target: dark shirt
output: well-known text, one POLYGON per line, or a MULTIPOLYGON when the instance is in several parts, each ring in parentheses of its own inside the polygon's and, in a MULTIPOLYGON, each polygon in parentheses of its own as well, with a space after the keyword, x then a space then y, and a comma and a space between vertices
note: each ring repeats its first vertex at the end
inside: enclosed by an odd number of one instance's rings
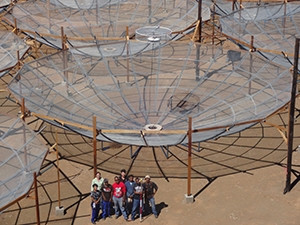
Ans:
POLYGON ((158 189, 158 187, 154 182, 150 181, 149 183, 145 182, 144 184, 143 182, 143 188, 145 192, 145 197, 149 199, 153 197, 154 191, 155 189, 155 193, 158 189))
POLYGON ((103 184, 101 188, 101 189, 104 202, 105 201, 110 201, 112 194, 112 185, 108 184, 108 185, 106 188, 103 184))
MULTIPOLYGON (((95 191, 92 191, 91 193, 91 197, 96 201, 100 198, 101 194, 99 190, 95 191)), ((99 200, 98 205, 100 202, 99 200)))

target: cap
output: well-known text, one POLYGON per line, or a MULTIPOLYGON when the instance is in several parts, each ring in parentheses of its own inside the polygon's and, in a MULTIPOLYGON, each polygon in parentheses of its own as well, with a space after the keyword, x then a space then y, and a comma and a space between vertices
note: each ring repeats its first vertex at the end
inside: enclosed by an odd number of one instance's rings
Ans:
POLYGON ((108 182, 108 179, 106 177, 103 182, 104 183, 108 182))
POLYGON ((146 174, 145 179, 149 178, 147 179, 151 179, 149 175, 147 175, 146 174))

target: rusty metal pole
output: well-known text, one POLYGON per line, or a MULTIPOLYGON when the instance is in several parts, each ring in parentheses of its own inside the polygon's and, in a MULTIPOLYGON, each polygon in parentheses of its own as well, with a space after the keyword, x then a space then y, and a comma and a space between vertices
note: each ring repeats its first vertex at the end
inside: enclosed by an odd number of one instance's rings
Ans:
POLYGON ((94 165, 94 177, 96 176, 97 170, 97 138, 96 140, 97 135, 96 122, 96 116, 93 116, 93 149, 94 165))
POLYGON ((199 24, 198 31, 199 33, 198 32, 199 40, 197 41, 201 42, 202 36, 202 0, 198 0, 198 18, 199 24))
POLYGON ((37 180, 37 176, 35 171, 34 173, 34 179, 35 195, 35 199, 36 209, 36 213, 37 225, 40 225, 40 217, 39 206, 38 193, 37 180))
POLYGON ((188 170, 187 187, 187 196, 191 196, 191 162, 192 164, 191 158, 192 142, 192 119, 193 118, 189 117, 188 126, 188 170))
POLYGON ((287 162, 287 168, 286 181, 286 185, 284 190, 284 194, 290 191, 291 189, 291 177, 292 163, 293 143, 294 123, 295 100, 296 98, 297 81, 298 73, 299 50, 299 46, 300 38, 296 38, 295 42, 294 59, 293 77, 291 93, 291 97, 289 111, 288 135, 288 141, 287 162))

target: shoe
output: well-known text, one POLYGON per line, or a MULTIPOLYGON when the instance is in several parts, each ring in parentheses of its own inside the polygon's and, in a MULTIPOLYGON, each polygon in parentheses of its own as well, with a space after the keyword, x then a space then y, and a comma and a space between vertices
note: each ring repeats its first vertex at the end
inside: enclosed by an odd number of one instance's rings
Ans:
POLYGON ((117 215, 116 214, 115 219, 118 219, 119 217, 119 215, 117 215))
POLYGON ((125 220, 128 222, 133 221, 129 218, 125 220))
POLYGON ((158 215, 155 215, 155 218, 158 218, 158 215))

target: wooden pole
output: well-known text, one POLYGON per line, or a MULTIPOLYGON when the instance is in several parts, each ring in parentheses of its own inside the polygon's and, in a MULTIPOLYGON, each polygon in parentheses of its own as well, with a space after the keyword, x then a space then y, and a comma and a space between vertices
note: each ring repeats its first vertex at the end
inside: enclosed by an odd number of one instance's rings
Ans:
POLYGON ((36 213, 37 225, 40 225, 40 217, 39 206, 38 193, 37 180, 37 176, 35 171, 34 173, 34 179, 35 195, 35 199, 36 209, 36 213))
POLYGON ((94 177, 96 176, 97 170, 97 138, 96 140, 97 135, 96 122, 96 116, 93 116, 93 148, 94 164, 94 177))
POLYGON ((191 196, 191 158, 192 142, 192 119, 193 118, 189 117, 188 126, 188 171, 187 188, 187 196, 191 196))
POLYGON ((126 43, 127 57, 127 82, 129 82, 129 29, 127 25, 126 28, 126 43))
POLYGON ((197 41, 201 42, 202 36, 202 0, 199 0, 198 3, 198 19, 199 23, 198 32, 199 40, 197 41))
POLYGON ((56 157, 57 169, 57 173, 58 189, 58 204, 59 208, 61 208, 61 204, 60 191, 60 178, 59 163, 59 156, 58 141, 58 136, 57 127, 55 130, 55 134, 56 150, 56 157))
POLYGON ((16 18, 14 18, 14 32, 17 36, 18 33, 17 22, 16 18))
POLYGON ((212 43, 214 46, 214 42, 215 30, 215 24, 214 26, 215 18, 215 0, 213 2, 212 18, 212 26, 213 24, 212 29, 212 43))
MULTIPOLYGON (((24 147, 24 158, 26 169, 28 164, 27 152, 27 148, 25 144, 26 142, 26 129, 24 124, 23 126, 23 141, 25 146, 24 147)), ((25 122, 26 112, 25 104, 25 100, 23 97, 21 100, 21 115, 22 113, 21 117, 24 122, 25 122)))
POLYGON ((299 46, 300 38, 296 38, 295 42, 294 57, 294 61, 293 78, 291 92, 291 98, 289 110, 289 114, 288 133, 288 141, 287 162, 287 168, 286 181, 286 185, 284 190, 284 194, 290 191, 291 189, 291 177, 292 163, 293 143, 294 123, 295 100, 296 98, 297 81, 298 73, 299 50, 299 46))

